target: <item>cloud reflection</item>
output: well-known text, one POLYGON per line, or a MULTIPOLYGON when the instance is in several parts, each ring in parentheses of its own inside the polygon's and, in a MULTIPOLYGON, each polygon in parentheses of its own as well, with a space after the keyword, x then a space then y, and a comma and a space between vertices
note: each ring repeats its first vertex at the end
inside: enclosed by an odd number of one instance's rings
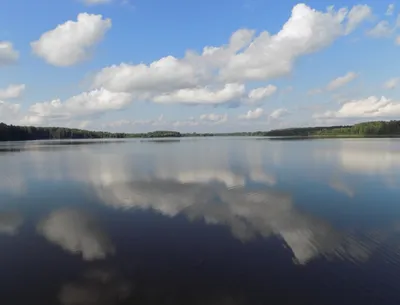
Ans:
MULTIPOLYGON (((80 158, 69 152, 52 157, 51 162, 60 166, 58 171, 47 165, 49 158, 44 155, 37 168, 47 168, 42 175, 48 179, 51 171, 62 173, 61 179, 68 179, 78 182, 91 184, 95 192, 104 204, 119 209, 150 209, 168 217, 182 215, 191 220, 200 219, 211 225, 221 225, 229 227, 234 237, 244 242, 259 237, 279 237, 292 251, 296 262, 304 264, 318 257, 349 259, 356 261, 366 261, 385 239, 381 234, 363 235, 350 230, 342 231, 334 228, 326 220, 299 209, 293 202, 290 194, 270 190, 283 179, 316 179, 351 198, 355 195, 355 190, 347 184, 349 173, 369 173, 380 174, 395 173, 400 165, 400 159, 396 149, 396 141, 383 140, 353 141, 311 141, 299 143, 291 142, 254 141, 247 145, 242 145, 230 140, 214 142, 211 147, 200 141, 187 142, 183 139, 178 146, 165 144, 160 151, 154 149, 154 144, 144 143, 135 143, 135 149, 127 149, 117 153, 109 147, 98 147, 96 151, 83 151, 80 158), (296 146, 296 159, 293 152, 296 146), (275 171, 278 166, 279 177, 275 171)), ((41 232, 46 238, 73 253, 80 253, 87 260, 102 258, 113 252, 111 242, 103 235, 87 224, 87 217, 59 211, 50 216, 42 223, 41 232)))
POLYGON ((353 139, 349 140, 344 139, 332 140, 324 145, 320 144, 312 147, 312 152, 321 165, 330 165, 336 169, 340 169, 345 173, 365 175, 385 175, 396 174, 400 167, 400 142, 395 139, 353 139))
POLYGON ((101 228, 93 216, 82 211, 70 208, 65 208, 54 211, 43 220, 38 226, 37 230, 41 234, 49 241, 62 247, 63 249, 72 253, 80 253, 84 260, 92 260, 103 259, 108 255, 114 253, 114 248, 106 233, 101 228))
MULTIPOLYGON (((342 259, 358 262, 364 262, 378 249, 378 245, 385 240, 380 234, 371 235, 354 232, 350 229, 346 231, 337 230, 325 220, 304 211, 299 210, 294 204, 290 194, 266 188, 254 188, 250 191, 247 187, 238 185, 234 183, 212 183, 218 175, 218 170, 208 171, 215 175, 204 175, 204 171, 194 170, 187 175, 187 166, 174 165, 169 173, 164 166, 169 167, 168 162, 161 162, 161 170, 151 171, 145 175, 117 162, 107 162, 102 161, 101 166, 93 167, 90 180, 96 193, 104 204, 119 209, 150 209, 168 217, 182 215, 191 220, 201 220, 210 225, 221 225, 229 227, 234 237, 244 242, 260 237, 267 238, 273 236, 280 238, 292 251, 296 263, 305 264, 319 257, 342 259), (182 177, 191 177, 183 180, 182 177)), ((354 196, 354 191, 338 178, 334 176, 330 183, 331 187, 349 196, 354 196)), ((224 170, 220 176, 228 176, 224 170)), ((257 169, 255 165, 246 168, 257 169)), ((233 171, 230 177, 234 177, 233 171)))
POLYGON ((343 181, 338 178, 334 178, 329 182, 329 186, 333 189, 340 193, 342 193, 351 198, 353 198, 355 195, 355 191, 347 184, 343 181))
POLYGON ((22 216, 22 215, 17 212, 0 212, 0 234, 13 235, 17 234, 19 229, 22 225, 24 220, 22 216))
POLYGON ((62 305, 111 305, 118 304, 122 301, 128 298, 132 290, 132 285, 114 270, 104 269, 95 269, 87 271, 79 280, 64 285, 59 294, 59 299, 62 305))
POLYGON ((400 168, 400 153, 394 144, 389 141, 379 141, 381 142, 373 141, 369 141, 367 142, 358 142, 354 143, 350 142, 343 142, 339 151, 339 160, 341 165, 346 171, 355 173, 366 174, 375 174, 392 172, 395 169, 400 168))
POLYGON ((212 225, 224 225, 230 227, 233 236, 244 242, 251 240, 259 236, 266 238, 273 235, 279 237, 291 248, 297 263, 304 264, 319 256, 358 257, 354 253, 358 251, 365 251, 365 247, 361 247, 354 239, 348 239, 346 235, 337 231, 326 222, 296 209, 292 202, 291 196, 281 192, 261 190, 250 192, 243 188, 230 189, 220 185, 207 185, 199 183, 183 184, 178 181, 156 179, 151 181, 112 184, 97 189, 97 193, 104 203, 115 208, 128 209, 151 209, 166 216, 173 217, 179 214, 184 215, 190 220, 201 219, 206 223, 212 225))

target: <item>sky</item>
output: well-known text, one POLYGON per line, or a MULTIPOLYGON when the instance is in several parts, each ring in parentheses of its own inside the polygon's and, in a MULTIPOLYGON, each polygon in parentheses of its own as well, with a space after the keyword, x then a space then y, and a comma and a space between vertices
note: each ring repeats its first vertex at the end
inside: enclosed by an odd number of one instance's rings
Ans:
POLYGON ((400 5, 391 0, 347 1, 319 0, 300 2, 289 0, 206 0, 202 1, 160 0, 2 0, 0 12, 0 121, 7 124, 37 126, 57 126, 121 132, 138 132, 158 130, 174 130, 186 132, 222 132, 268 130, 277 128, 352 124, 363 121, 400 119, 400 5))

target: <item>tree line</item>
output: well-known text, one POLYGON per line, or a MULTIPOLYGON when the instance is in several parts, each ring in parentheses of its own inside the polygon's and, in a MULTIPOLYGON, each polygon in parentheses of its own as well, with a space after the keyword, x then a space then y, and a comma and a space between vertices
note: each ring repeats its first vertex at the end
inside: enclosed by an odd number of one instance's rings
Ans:
POLYGON ((157 131, 145 133, 115 133, 99 131, 91 131, 79 129, 54 127, 43 127, 21 126, 7 125, 0 122, 0 141, 15 141, 34 140, 57 139, 88 139, 111 138, 159 138, 198 137, 227 136, 247 136, 294 137, 318 137, 363 136, 400 136, 400 121, 391 120, 393 121, 375 121, 346 126, 314 127, 291 128, 267 131, 247 132, 221 133, 182 133, 174 131, 157 131))
POLYGON ((146 133, 138 133, 134 134, 130 133, 115 133, 99 131, 91 131, 79 129, 52 127, 43 127, 21 126, 7 125, 3 123, 0 123, 0 141, 14 141, 37 140, 66 139, 89 139, 112 138, 149 138, 172 137, 181 137, 180 132, 170 131, 157 131, 146 133))
POLYGON ((324 136, 344 136, 348 135, 361 136, 400 136, 400 121, 394 120, 390 121, 380 121, 366 122, 357 124, 350 126, 340 127, 329 129, 322 129, 314 133, 315 135, 324 136))

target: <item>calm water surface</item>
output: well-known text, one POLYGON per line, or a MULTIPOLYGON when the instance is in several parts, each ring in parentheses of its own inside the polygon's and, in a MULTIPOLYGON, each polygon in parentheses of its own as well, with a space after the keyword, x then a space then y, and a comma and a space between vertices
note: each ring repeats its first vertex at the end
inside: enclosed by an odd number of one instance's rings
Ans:
POLYGON ((400 304, 400 139, 387 139, 275 141, 252 138, 214 138, 210 139, 184 139, 179 141, 35 142, 2 143, 0 150, 0 304, 81 305, 157 304, 190 305, 284 304, 291 305, 400 304))

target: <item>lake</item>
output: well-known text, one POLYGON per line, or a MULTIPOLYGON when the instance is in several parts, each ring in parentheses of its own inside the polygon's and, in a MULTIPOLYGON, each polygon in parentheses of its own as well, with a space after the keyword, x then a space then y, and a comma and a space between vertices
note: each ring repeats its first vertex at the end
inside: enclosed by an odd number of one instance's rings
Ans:
POLYGON ((309 305, 400 304, 400 141, 396 139, 362 139, 272 140, 257 138, 186 138, 178 140, 79 141, 44 141, 0 143, 0 303, 7 305, 21 304, 64 305, 172 304, 219 305, 260 304, 309 305))

